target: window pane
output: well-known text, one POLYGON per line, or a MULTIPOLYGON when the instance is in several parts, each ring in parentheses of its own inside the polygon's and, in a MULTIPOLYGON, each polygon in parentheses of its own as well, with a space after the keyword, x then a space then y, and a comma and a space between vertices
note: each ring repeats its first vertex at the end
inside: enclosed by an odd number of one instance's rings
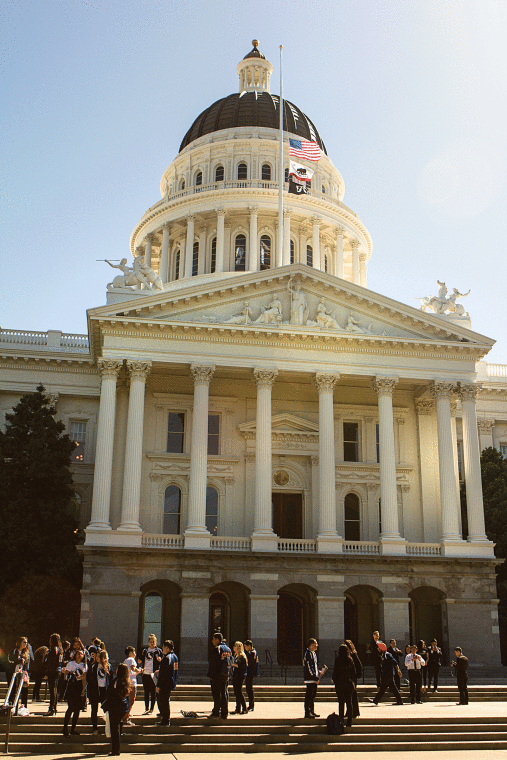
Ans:
POLYGON ((217 238, 213 238, 211 248, 211 267, 210 269, 211 273, 214 273, 216 268, 216 252, 217 238))
POLYGON ((202 172, 199 172, 196 176, 195 184, 198 186, 202 185, 202 172))
POLYGON ((343 425, 344 449, 344 461, 359 461, 358 457, 359 453, 359 423, 353 423, 345 422, 343 425))
POLYGON ((185 417, 184 413, 176 413, 170 412, 168 418, 167 453, 183 453, 184 431, 184 423, 185 417))
POLYGON ((197 276, 198 272, 199 249, 199 243, 195 242, 193 247, 192 270, 192 276, 197 276))
POLYGON ((179 279, 180 259, 180 250, 178 249, 176 253, 175 264, 175 280, 179 279))
POLYGON ((224 179, 224 167, 222 166, 217 166, 215 170, 215 181, 223 181, 224 179))
POLYGON ((147 645, 149 636, 150 634, 154 634, 159 642, 162 640, 162 597, 158 594, 154 593, 150 593, 145 597, 144 604, 144 615, 143 638, 143 644, 147 645))
POLYGON ((291 238, 290 245, 290 263, 293 264, 295 260, 295 249, 294 242, 291 238))
POLYGON ((265 163, 262 167, 262 172, 261 176, 262 180, 271 180, 271 169, 270 165, 266 164, 265 163))
POLYGON ((238 165, 237 176, 238 180, 246 180, 247 178, 247 165, 243 163, 242 163, 238 165))
POLYGON ((271 245, 271 238, 267 235, 262 235, 260 242, 260 270, 270 269, 271 245))
POLYGON ((243 235, 237 235, 235 242, 235 271, 245 271, 246 259, 245 261, 246 247, 246 237, 243 235))
POLYGON ((78 445, 71 455, 71 461, 78 462, 84 462, 84 455, 86 436, 86 422, 71 421, 70 424, 69 437, 78 445))
POLYGON ((307 248, 307 266, 313 266, 313 251, 312 247, 308 245, 307 248))
POLYGON ((212 535, 217 535, 218 517, 218 493, 216 489, 212 487, 207 487, 206 492, 206 527, 211 534, 212 535))
POLYGON ((220 415, 208 415, 208 454, 219 454, 219 444, 220 422, 220 415))

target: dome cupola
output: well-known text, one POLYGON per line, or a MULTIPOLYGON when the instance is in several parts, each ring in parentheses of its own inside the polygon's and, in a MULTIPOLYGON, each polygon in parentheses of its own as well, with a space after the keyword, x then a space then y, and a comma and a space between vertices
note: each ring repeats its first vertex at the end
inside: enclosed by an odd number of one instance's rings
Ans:
POLYGON ((239 92, 270 92, 270 79, 273 69, 272 65, 258 49, 259 40, 252 40, 253 48, 237 66, 237 70, 239 77, 239 92))

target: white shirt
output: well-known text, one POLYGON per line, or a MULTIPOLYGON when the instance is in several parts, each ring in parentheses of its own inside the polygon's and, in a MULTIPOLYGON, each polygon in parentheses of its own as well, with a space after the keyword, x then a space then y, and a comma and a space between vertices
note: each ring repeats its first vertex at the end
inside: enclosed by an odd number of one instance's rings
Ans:
POLYGON ((408 669, 420 670, 425 664, 425 660, 421 656, 417 654, 408 654, 405 659, 405 664, 408 669))
POLYGON ((153 656, 151 658, 145 657, 144 664, 144 674, 152 674, 154 671, 154 657, 157 649, 147 648, 147 652, 153 656))
POLYGON ((131 683, 134 687, 137 685, 137 673, 133 672, 133 668, 136 668, 136 662, 134 657, 129 657, 124 660, 124 664, 128 666, 131 683))
POLYGON ((83 675, 87 670, 87 666, 85 660, 83 660, 79 663, 76 663, 73 659, 66 664, 65 670, 67 674, 76 673, 76 675, 83 675))
POLYGON ((98 685, 100 688, 104 688, 106 686, 107 674, 102 665, 98 665, 100 666, 97 669, 97 679, 98 685), (104 673, 103 677, 100 673, 104 673))

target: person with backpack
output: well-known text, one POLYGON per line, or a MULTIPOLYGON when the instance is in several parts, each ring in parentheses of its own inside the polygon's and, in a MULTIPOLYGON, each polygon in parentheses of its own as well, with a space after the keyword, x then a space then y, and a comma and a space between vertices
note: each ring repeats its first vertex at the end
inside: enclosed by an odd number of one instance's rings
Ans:
POLYGON ((163 655, 158 673, 158 679, 156 688, 157 702, 160 713, 160 720, 157 725, 166 726, 170 726, 170 699, 172 690, 176 687, 178 676, 178 669, 179 663, 178 658, 174 652, 174 644, 172 640, 165 640, 163 646, 163 655))
POLYGON ((246 640, 244 643, 244 650, 248 661, 245 683, 245 687, 248 699, 248 706, 247 711, 254 711, 254 704, 253 679, 260 675, 260 668, 258 655, 251 640, 246 640))
POLYGON ((355 686, 356 677, 356 670, 348 647, 345 643, 340 645, 335 660, 332 677, 335 688, 339 709, 339 718, 343 722, 345 714, 345 704, 347 708, 346 719, 347 726, 352 726, 353 712, 354 712, 352 699, 355 686))
POLYGON ((211 653, 208 672, 214 704, 212 712, 210 717, 227 719, 228 715, 228 683, 230 672, 230 662, 232 653, 228 646, 224 643, 222 634, 218 632, 213 634, 212 640, 213 648, 211 653))

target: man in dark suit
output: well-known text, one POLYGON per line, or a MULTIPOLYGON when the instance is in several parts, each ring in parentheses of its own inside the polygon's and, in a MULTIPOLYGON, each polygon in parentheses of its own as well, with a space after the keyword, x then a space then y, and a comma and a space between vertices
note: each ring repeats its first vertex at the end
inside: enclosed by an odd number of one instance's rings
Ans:
POLYGON ((377 687, 380 687, 381 677, 381 670, 382 654, 379 649, 378 645, 380 641, 380 636, 378 631, 374 631, 372 635, 371 652, 371 660, 375 670, 375 674, 377 687))
POLYGON ((390 639, 390 645, 387 649, 387 652, 393 656, 398 666, 394 674, 394 678, 396 686, 400 691, 401 685, 401 679, 399 667, 399 661, 402 654, 401 650, 397 648, 395 639, 390 639))
POLYGON ((178 675, 178 659, 174 652, 174 643, 170 640, 165 640, 163 646, 163 657, 160 663, 156 690, 157 696, 157 702, 159 709, 161 718, 157 725, 166 726, 170 726, 170 700, 171 692, 176 686, 178 675))
POLYGON ((460 696, 459 705, 468 705, 468 688, 467 690, 468 676, 467 672, 468 666, 468 659, 462 653, 461 647, 456 647, 455 650, 456 660, 450 664, 456 669, 457 684, 460 696))
POLYGON ((247 659, 247 670, 245 682, 245 686, 249 702, 248 707, 248 711, 254 711, 253 678, 259 676, 260 670, 258 655, 251 640, 246 640, 244 643, 244 648, 247 659))
POLYGON ((433 692, 437 692, 438 688, 439 671, 442 664, 443 655, 442 654, 442 650, 438 647, 436 639, 433 639, 429 650, 427 656, 428 682, 428 689, 430 689, 433 681, 433 692))
POLYGON ((306 687, 305 698, 305 718, 315 718, 319 717, 314 710, 314 705, 317 689, 321 674, 319 672, 316 652, 318 647, 318 643, 316 639, 312 638, 307 641, 307 648, 305 652, 303 660, 304 674, 304 683, 306 687))
POLYGON ((208 672, 214 704, 211 717, 227 719, 228 715, 228 681, 230 673, 231 651, 224 641, 221 633, 218 632, 213 635, 212 640, 213 648, 211 653, 208 672))

